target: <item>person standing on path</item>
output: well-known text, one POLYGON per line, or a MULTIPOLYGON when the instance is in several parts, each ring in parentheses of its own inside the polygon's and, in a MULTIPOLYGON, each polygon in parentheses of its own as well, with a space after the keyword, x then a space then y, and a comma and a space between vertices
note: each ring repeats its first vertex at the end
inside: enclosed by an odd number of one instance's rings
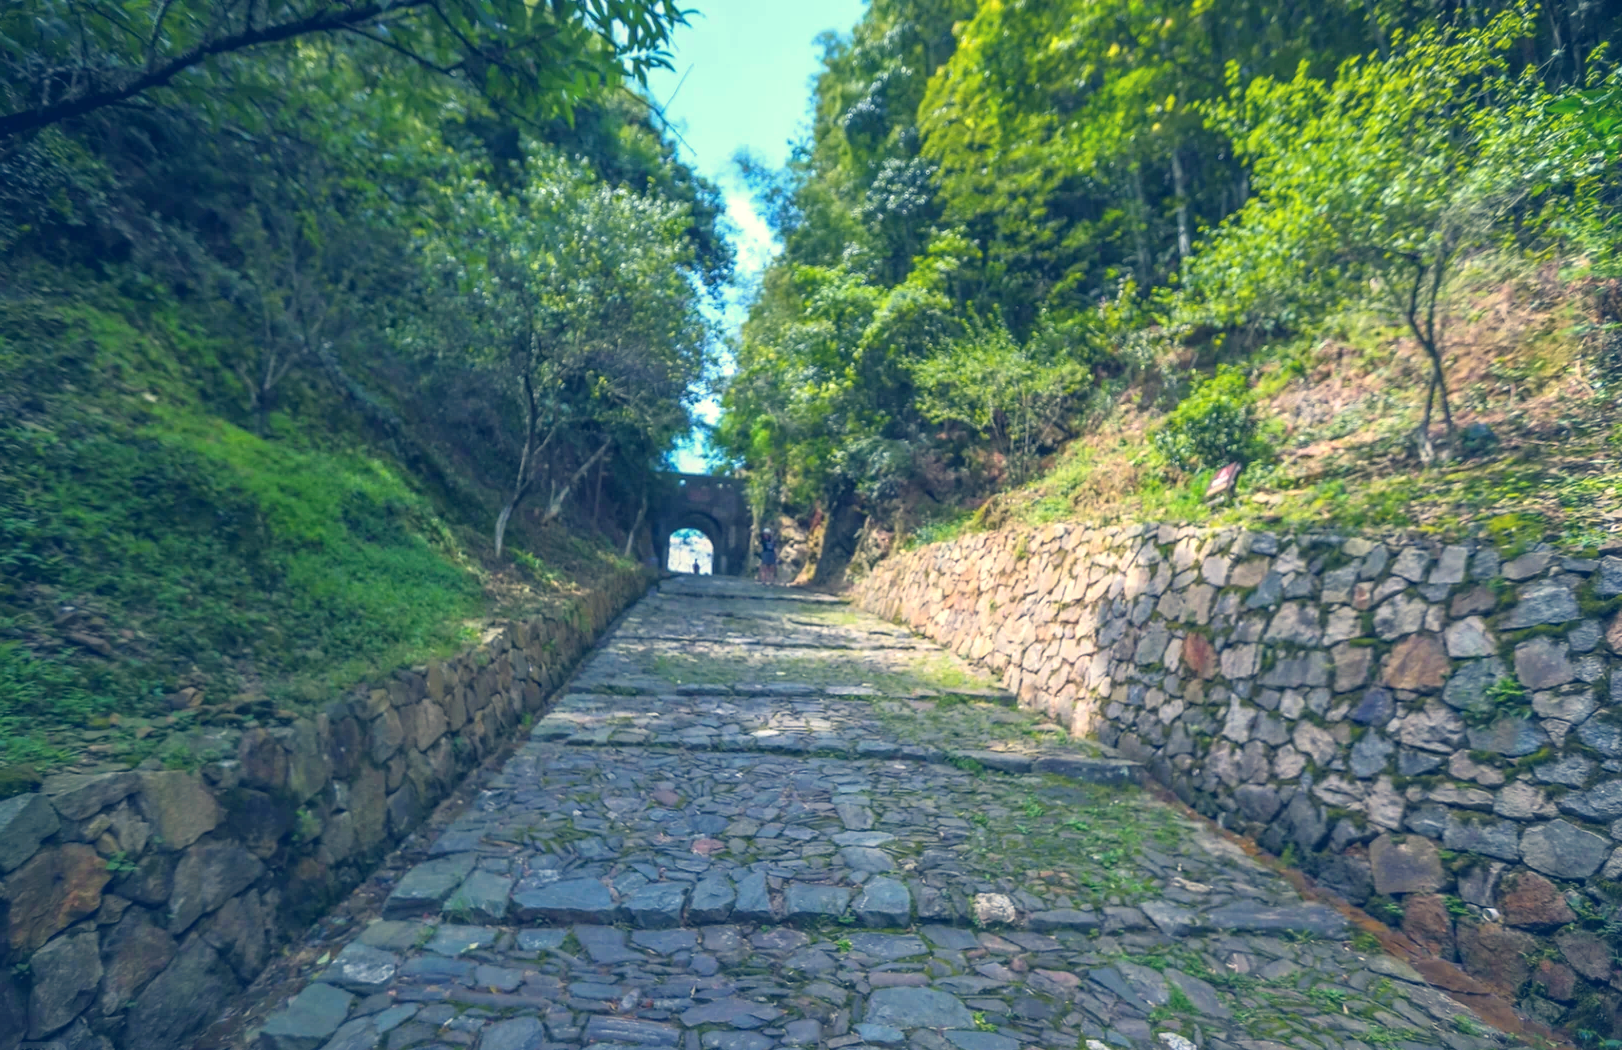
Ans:
POLYGON ((771 528, 762 528, 760 535, 760 567, 759 578, 762 583, 774 583, 777 558, 775 540, 771 528))

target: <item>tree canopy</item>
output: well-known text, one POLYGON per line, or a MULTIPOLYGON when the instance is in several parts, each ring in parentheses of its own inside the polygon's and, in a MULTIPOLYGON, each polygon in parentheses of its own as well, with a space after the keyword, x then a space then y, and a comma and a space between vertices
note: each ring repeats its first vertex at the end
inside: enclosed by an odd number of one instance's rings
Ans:
POLYGON ((229 0, 21 0, 0 10, 0 138, 31 132, 111 106, 125 105, 157 89, 173 88, 185 95, 220 87, 209 67, 228 59, 254 60, 256 51, 311 38, 338 38, 378 55, 386 52, 406 59, 401 71, 416 70, 450 78, 481 94, 497 110, 519 118, 545 117, 568 108, 609 80, 625 75, 641 81, 648 69, 668 65, 666 48, 671 30, 685 18, 671 0, 291 0, 269 7, 229 0))
MULTIPOLYGON (((913 489, 914 502, 964 497, 1023 479, 1033 463, 1085 428, 1091 408, 1177 344, 1210 364, 1305 330, 1338 306, 1378 290, 1430 359, 1429 402, 1450 422, 1438 304, 1460 255, 1489 247, 1569 245, 1604 265, 1616 242, 1615 93, 1610 51, 1622 29, 1622 9, 1580 2, 1432 4, 1424 0, 1338 0, 1313 6, 1260 0, 1069 0, 1040 4, 979 0, 882 0, 847 35, 826 38, 810 133, 780 172, 745 159, 744 170, 780 233, 784 251, 764 276, 746 324, 719 434, 723 449, 754 479, 757 504, 802 508, 854 501, 882 519, 902 506, 863 494, 913 489)), ((1171 396, 1199 385, 1171 374, 1155 382, 1171 396)), ((1433 454, 1428 412, 1415 437, 1421 455, 1433 454)))

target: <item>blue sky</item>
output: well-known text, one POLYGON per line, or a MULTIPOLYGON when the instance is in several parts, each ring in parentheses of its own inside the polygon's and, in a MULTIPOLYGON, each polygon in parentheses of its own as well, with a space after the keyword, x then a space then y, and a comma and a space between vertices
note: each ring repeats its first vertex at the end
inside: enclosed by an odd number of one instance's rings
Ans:
MULTIPOLYGON (((650 76, 650 90, 681 137, 682 157, 724 189, 739 261, 739 288, 746 288, 775 250, 770 233, 733 171, 732 157, 744 148, 779 166, 787 160, 789 144, 807 129, 812 80, 818 68, 817 36, 827 29, 847 33, 861 16, 865 0, 810 0, 793 4, 782 0, 692 0, 700 10, 691 17, 691 25, 677 31, 674 41, 674 70, 650 76)), ((674 456, 679 469, 702 472, 705 466, 699 451, 686 446, 674 456)), ((735 325, 742 317, 735 306, 728 311, 728 322, 735 325)))

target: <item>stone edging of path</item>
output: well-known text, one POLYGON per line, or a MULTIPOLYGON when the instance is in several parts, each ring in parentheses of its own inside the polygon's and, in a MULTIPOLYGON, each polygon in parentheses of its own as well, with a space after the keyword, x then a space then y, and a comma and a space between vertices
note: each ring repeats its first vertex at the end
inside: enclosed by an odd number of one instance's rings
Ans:
POLYGON ((638 569, 613 576, 569 613, 516 623, 476 649, 353 692, 290 724, 215 730, 197 746, 212 756, 197 773, 153 769, 48 778, 41 791, 0 801, 0 912, 7 937, 0 944, 0 1050, 13 1050, 22 1040, 45 1040, 75 1050, 171 1050, 207 1024, 266 967, 277 945, 306 928, 314 916, 365 878, 382 854, 409 834, 458 783, 544 703, 615 617, 646 590, 650 577, 638 569))
POLYGON ((1578 559, 1543 547, 1503 557, 1488 543, 1308 532, 1288 535, 1155 524, 1102 527, 1058 524, 976 534, 892 556, 853 588, 859 606, 917 630, 994 673, 1031 708, 1136 760, 1187 804, 1295 864, 1352 903, 1379 911, 1426 949, 1514 996, 1523 1010, 1547 1024, 1622 1031, 1622 970, 1609 921, 1622 910, 1622 641, 1622 551, 1578 559))

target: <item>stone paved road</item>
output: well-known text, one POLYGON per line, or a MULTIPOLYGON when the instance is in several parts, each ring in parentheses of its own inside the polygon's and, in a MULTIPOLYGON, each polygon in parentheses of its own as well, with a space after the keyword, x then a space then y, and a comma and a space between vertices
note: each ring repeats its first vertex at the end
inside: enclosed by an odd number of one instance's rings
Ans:
POLYGON ((263 1050, 355 1050, 472 1047, 482 1050, 770 1050, 777 1047, 913 1047, 919 1050, 1095 1050, 1475 1048, 1510 1044, 1395 958, 1357 949, 1340 914, 1302 898, 1233 845, 1124 782, 1133 770, 1014 709, 935 647, 823 597, 702 576, 669 581, 631 611, 497 778, 392 891, 382 920, 371 925, 261 1030, 263 1050))

